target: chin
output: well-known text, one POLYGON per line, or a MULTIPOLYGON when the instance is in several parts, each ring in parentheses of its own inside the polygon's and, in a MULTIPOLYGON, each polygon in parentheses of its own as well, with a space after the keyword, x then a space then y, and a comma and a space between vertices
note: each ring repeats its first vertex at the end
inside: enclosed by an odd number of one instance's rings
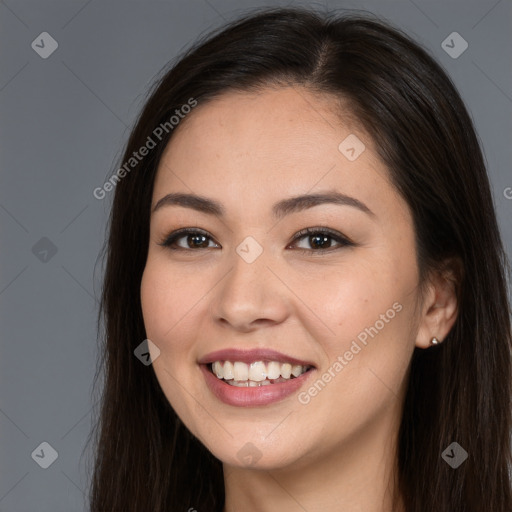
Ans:
POLYGON ((283 438, 274 436, 270 439, 268 433, 272 431, 267 429, 265 433, 253 432, 246 430, 240 435, 227 436, 221 441, 203 438, 201 441, 215 457, 225 464, 240 468, 268 470, 284 468, 297 463, 303 454, 297 451, 298 443, 293 441, 292 437, 287 436, 283 438))

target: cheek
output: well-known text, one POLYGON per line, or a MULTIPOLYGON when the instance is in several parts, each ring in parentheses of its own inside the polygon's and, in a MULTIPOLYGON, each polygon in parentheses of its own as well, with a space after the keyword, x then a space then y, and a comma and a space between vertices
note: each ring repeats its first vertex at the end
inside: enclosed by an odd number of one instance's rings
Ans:
POLYGON ((159 261, 159 259, 149 257, 144 270, 140 287, 142 311, 147 334, 149 338, 153 337, 166 345, 176 334, 185 322, 182 321, 190 313, 200 297, 201 290, 195 284, 194 280, 189 277, 184 278, 167 263, 159 261))
POLYGON ((166 368, 174 373, 172 366, 175 359, 175 355, 186 347, 182 342, 176 344, 176 340, 184 340, 182 329, 187 324, 183 320, 192 307, 187 296, 176 281, 176 274, 171 274, 167 266, 148 261, 142 277, 140 290, 143 319, 147 338, 158 346, 161 356, 153 363, 156 372, 165 361, 166 368))
POLYGON ((165 332, 170 326, 168 317, 166 311, 173 311, 171 294, 167 292, 168 288, 163 283, 162 275, 155 266, 148 262, 143 273, 140 290, 142 311, 146 333, 149 339, 160 340, 165 332))
MULTIPOLYGON (((193 431, 197 430, 195 423, 194 403, 190 403, 188 394, 183 392, 184 386, 191 389, 194 379, 188 370, 188 364, 184 364, 190 357, 190 343, 187 343, 187 316, 197 299, 184 295, 184 291, 176 281, 177 274, 170 271, 168 264, 161 264, 149 258, 142 277, 140 291, 143 317, 147 337, 160 349, 160 355, 152 362, 152 367, 162 390, 171 405, 180 417, 193 431)), ((192 286, 186 289, 194 289, 192 286)))
POLYGON ((326 286, 317 288, 318 310, 324 312, 338 339, 344 339, 348 336, 356 336, 359 332, 372 325, 378 320, 380 315, 385 313, 397 299, 397 288, 393 286, 388 275, 382 270, 385 266, 375 265, 366 265, 362 262, 356 265, 352 265, 342 272, 338 273, 328 280, 327 285, 330 289, 328 294, 322 294, 321 289, 325 290, 326 286))
POLYGON ((325 338, 325 349, 331 365, 341 355, 352 369, 360 367, 382 370, 384 378, 395 386, 399 384, 400 375, 407 364, 412 348, 413 302, 415 295, 410 293, 416 283, 416 272, 414 264, 387 257, 384 261, 360 262, 345 272, 339 273, 330 281, 330 292, 322 296, 317 292, 317 310, 322 312, 322 317, 332 328, 334 335, 325 338))

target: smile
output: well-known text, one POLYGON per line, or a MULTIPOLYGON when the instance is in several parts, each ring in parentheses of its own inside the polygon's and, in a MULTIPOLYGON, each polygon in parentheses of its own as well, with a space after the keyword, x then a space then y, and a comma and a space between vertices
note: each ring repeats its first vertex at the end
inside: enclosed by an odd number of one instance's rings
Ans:
MULTIPOLYGON (((297 377, 291 373, 295 365, 288 363, 278 363, 279 375, 276 379, 268 378, 277 374, 275 366, 273 361, 268 362, 258 361, 254 362, 261 363, 266 367, 265 379, 257 381, 249 378, 250 367, 253 363, 241 363, 248 368, 235 364, 242 362, 236 361, 231 363, 233 368, 233 379, 224 379, 225 362, 215 361, 217 371, 222 371, 222 377, 217 376, 213 371, 213 364, 199 364, 200 368, 204 376, 206 385, 212 393, 214 397, 225 404, 237 407, 247 407, 268 406, 281 401, 299 391, 312 377, 316 370, 312 365, 300 368, 295 368, 295 373, 299 373, 297 377), (247 375, 245 379, 235 379, 235 367, 237 372, 237 377, 245 377, 244 371, 247 375), (290 375, 286 379, 281 374, 281 368, 285 375, 290 375)), ((254 366, 259 368, 257 378, 261 378, 264 374, 260 364, 254 366)), ((228 363, 227 369, 229 373, 230 367, 228 363)))
POLYGON ((256 387, 282 383, 298 377, 312 368, 310 365, 300 365, 289 363, 283 363, 276 361, 256 361, 248 364, 240 361, 216 361, 209 365, 210 371, 219 379, 230 385, 240 387, 256 387))

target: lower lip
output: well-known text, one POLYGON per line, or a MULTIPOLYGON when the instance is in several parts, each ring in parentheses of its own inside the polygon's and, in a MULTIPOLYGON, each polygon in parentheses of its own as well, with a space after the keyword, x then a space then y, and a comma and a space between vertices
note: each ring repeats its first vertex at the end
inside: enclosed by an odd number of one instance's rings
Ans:
POLYGON ((284 382, 254 387, 241 387, 233 386, 218 378, 209 370, 208 365, 202 364, 200 366, 206 380, 207 385, 214 395, 221 401, 229 405, 241 407, 249 407, 266 405, 277 402, 289 396, 298 390, 309 378, 314 371, 313 368, 297 377, 284 382))

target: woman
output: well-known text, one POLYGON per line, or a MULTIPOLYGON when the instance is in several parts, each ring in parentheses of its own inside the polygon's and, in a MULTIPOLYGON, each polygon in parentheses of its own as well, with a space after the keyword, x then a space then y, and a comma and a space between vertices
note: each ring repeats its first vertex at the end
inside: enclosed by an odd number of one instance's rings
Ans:
POLYGON ((487 174, 473 124, 452 82, 430 56, 399 30, 369 16, 323 16, 304 9, 267 9, 230 24, 192 47, 156 84, 130 136, 115 184, 101 313, 105 322, 105 380, 91 499, 92 511, 361 511, 510 511, 511 347, 510 309, 506 287, 507 264, 495 216, 487 174))

